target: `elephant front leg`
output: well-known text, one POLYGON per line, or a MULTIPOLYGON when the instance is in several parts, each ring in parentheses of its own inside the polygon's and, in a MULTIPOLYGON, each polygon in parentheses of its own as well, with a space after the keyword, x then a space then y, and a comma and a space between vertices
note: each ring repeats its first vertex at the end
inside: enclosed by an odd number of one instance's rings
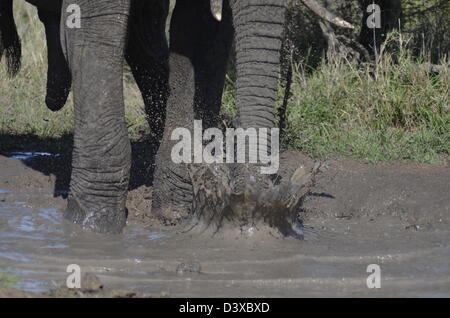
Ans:
POLYGON ((68 0, 63 2, 63 14, 69 4, 78 4, 81 9, 81 28, 64 28, 63 47, 68 60, 73 80, 74 110, 75 120, 72 171, 68 204, 64 217, 86 229, 103 233, 120 233, 126 223, 126 210, 125 205, 130 173, 131 151, 124 114, 122 73, 123 69, 124 45, 126 36, 129 7, 129 1, 81 1, 68 0))
POLYGON ((185 128, 189 131, 192 131, 194 119, 193 101, 195 92, 194 73, 192 62, 193 56, 193 44, 194 34, 188 23, 189 13, 193 14, 192 10, 183 11, 178 2, 172 17, 170 38, 171 46, 169 58, 169 96, 167 102, 165 124, 162 141, 156 157, 152 203, 152 213, 156 215, 165 223, 169 225, 175 224, 181 219, 186 218, 189 214, 190 206, 192 202, 192 187, 184 163, 176 163, 172 160, 171 151, 176 142, 171 140, 172 132, 177 128, 185 128))
MULTIPOLYGON (((204 0, 198 1, 178 0, 172 18, 170 33, 169 81, 170 91, 167 106, 166 121, 162 144, 156 158, 156 166, 153 195, 152 212, 161 217, 166 224, 178 224, 180 220, 186 219, 191 216, 193 200, 193 189, 186 162, 178 163, 172 158, 174 147, 180 140, 172 140, 172 134, 178 128, 189 132, 194 139, 194 120, 203 120, 203 129, 216 125, 219 114, 228 54, 232 39, 232 30, 230 18, 218 23, 211 14, 209 1, 204 0)), ((193 146, 190 152, 187 156, 190 162, 195 162, 193 146)), ((194 146, 191 139, 188 143, 194 146)))

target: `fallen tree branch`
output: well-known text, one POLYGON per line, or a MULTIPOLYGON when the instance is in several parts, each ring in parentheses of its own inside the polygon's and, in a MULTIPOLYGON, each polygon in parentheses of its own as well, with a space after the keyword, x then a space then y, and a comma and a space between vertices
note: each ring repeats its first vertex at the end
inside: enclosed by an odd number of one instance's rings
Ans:
POLYGON ((303 3, 312 11, 320 17, 331 23, 335 24, 336 26, 353 29, 356 27, 350 23, 330 12, 324 7, 315 0, 302 0, 303 3))

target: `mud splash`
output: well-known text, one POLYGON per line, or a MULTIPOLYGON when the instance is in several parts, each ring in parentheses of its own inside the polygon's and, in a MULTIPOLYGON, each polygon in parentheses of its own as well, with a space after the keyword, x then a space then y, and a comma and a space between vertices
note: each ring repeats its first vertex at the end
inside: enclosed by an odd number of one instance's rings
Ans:
POLYGON ((238 192, 233 184, 232 171, 227 165, 193 165, 188 168, 193 186, 194 197, 193 202, 193 216, 189 228, 199 234, 204 233, 210 236, 239 237, 248 238, 267 235, 278 238, 292 237, 300 240, 304 239, 302 222, 298 214, 299 208, 304 198, 314 185, 316 175, 319 171, 320 165, 311 163, 309 168, 299 162, 291 174, 282 171, 272 180, 267 179, 259 180, 249 171, 240 175, 249 176, 244 185, 238 192), (265 182, 266 187, 260 186, 265 182))
MULTIPOLYGON (((254 239, 206 239, 190 233, 180 234, 169 228, 161 228, 131 219, 123 235, 107 236, 84 232, 77 227, 62 220, 62 216, 65 200, 54 195, 54 183, 51 178, 27 166, 25 162, 0 156, 0 258, 0 271, 17 276, 20 282, 15 286, 26 291, 42 292, 65 284, 68 274, 65 270, 69 264, 79 264, 83 273, 94 273, 109 288, 139 291, 145 296, 163 295, 186 297, 223 297, 378 296, 450 296, 450 227, 449 168, 445 167, 406 165, 376 166, 344 161, 332 161, 305 202, 302 213, 305 241, 265 237, 254 239), (382 281, 381 289, 368 289, 366 283, 368 275, 366 271, 369 264, 378 264, 381 268, 382 281)), ((303 159, 298 153, 292 153, 290 158, 296 165, 303 159)), ((132 192, 130 205, 140 200, 138 193, 132 192)))

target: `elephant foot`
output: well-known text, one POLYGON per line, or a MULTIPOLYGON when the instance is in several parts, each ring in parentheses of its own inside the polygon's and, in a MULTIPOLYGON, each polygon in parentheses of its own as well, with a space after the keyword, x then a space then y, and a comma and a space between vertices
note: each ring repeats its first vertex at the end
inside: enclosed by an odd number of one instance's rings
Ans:
MULTIPOLYGON (((303 226, 298 217, 298 213, 302 200, 314 184, 315 177, 319 169, 319 165, 307 169, 301 165, 297 167, 290 177, 276 182, 269 183, 267 176, 263 179, 245 176, 247 183, 243 186, 236 187, 233 178, 236 169, 231 169, 226 165, 192 165, 189 169, 194 191, 192 220, 186 225, 187 230, 215 235, 222 234, 229 236, 235 233, 239 236, 248 237, 256 237, 260 234, 273 236, 278 238, 291 237, 298 239, 303 239, 303 226)), ((243 170, 249 170, 245 166, 243 170)))
POLYGON ((80 225, 83 229, 106 234, 117 234, 121 233, 126 224, 126 219, 127 215, 126 208, 122 209, 105 208, 94 211, 87 211, 81 208, 77 201, 73 198, 69 198, 66 210, 64 214, 64 218, 76 224, 80 225))
POLYGON ((174 226, 178 225, 191 216, 192 208, 192 201, 193 197, 192 192, 192 185, 189 179, 186 168, 185 166, 177 166, 177 167, 158 169, 155 172, 152 200, 152 214, 156 216, 164 226, 174 226))

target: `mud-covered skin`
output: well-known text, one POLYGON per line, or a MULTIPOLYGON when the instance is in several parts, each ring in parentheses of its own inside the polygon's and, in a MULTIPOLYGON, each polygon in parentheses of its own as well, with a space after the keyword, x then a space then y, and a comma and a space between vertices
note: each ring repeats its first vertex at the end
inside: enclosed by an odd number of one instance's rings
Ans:
POLYGON ((68 203, 64 217, 69 220, 85 229, 101 233, 108 233, 117 234, 121 232, 126 223, 127 213, 119 213, 121 210, 113 208, 89 211, 80 207, 76 200, 70 198, 68 203))
POLYGON ((103 233, 119 233, 125 225, 126 214, 125 203, 130 175, 131 148, 124 114, 123 83, 122 79, 125 44, 130 6, 130 1, 105 1, 69 0, 63 2, 63 21, 69 14, 65 9, 68 5, 77 4, 81 9, 81 28, 64 28, 63 49, 72 72, 75 122, 71 181, 67 208, 64 217, 90 230, 103 233))
POLYGON ((219 116, 227 63, 233 35, 230 6, 225 6, 223 12, 223 18, 221 22, 216 21, 211 14, 209 1, 200 1, 182 0, 177 2, 172 17, 170 31, 170 54, 169 63, 170 75, 169 79, 170 93, 167 105, 165 128, 161 146, 156 158, 156 167, 154 179, 154 189, 152 207, 152 212, 156 214, 168 225, 174 225, 190 216, 193 197, 192 184, 185 164, 174 164, 171 157, 171 151, 176 142, 171 140, 171 134, 175 128, 187 128, 193 135, 194 119, 203 119, 203 128, 217 127, 219 116))
MULTIPOLYGON (((61 0, 28 0, 26 1, 36 6, 39 17, 45 28, 48 51, 47 91, 45 102, 49 109, 56 111, 62 108, 66 102, 71 86, 71 79, 69 70, 61 48, 60 37, 60 32, 61 0)), ((0 3, 0 58, 5 50, 8 69, 8 73, 12 76, 16 75, 20 68, 21 47, 12 13, 13 5, 12 0, 5 0, 0 3)))
POLYGON ((124 113, 122 76, 124 59, 128 62, 143 96, 152 134, 152 149, 156 149, 162 135, 167 94, 168 54, 165 26, 169 3, 157 0, 147 1, 92 1, 64 1, 63 6, 63 19, 67 18, 64 8, 75 3, 81 7, 81 29, 64 28, 63 47, 73 78, 73 85, 75 116, 74 144, 70 192, 65 217, 86 229, 103 233, 120 233, 126 223, 126 209, 125 204, 130 178, 131 150, 124 113))
MULTIPOLYGON (((188 173, 186 165, 171 163, 171 150, 175 142, 169 139, 174 128, 183 127, 193 132, 194 119, 203 119, 204 128, 217 127, 227 59, 234 34, 236 45, 237 83, 236 81, 237 127, 245 128, 275 128, 274 108, 277 95, 277 83, 279 75, 279 52, 281 45, 286 1, 265 0, 225 1, 220 24, 211 15, 208 1, 185 1, 178 1, 173 15, 171 28, 170 75, 170 92, 164 137, 160 151, 157 156, 152 210, 164 219, 166 224, 175 224, 196 214, 192 204, 193 196, 192 180, 188 173), (203 18, 193 21, 192 14, 203 18)), ((231 169, 232 189, 230 193, 239 194, 243 192, 248 181, 254 179, 255 192, 268 191, 272 177, 262 176, 258 165, 237 165, 231 169)), ((236 150, 243 152, 245 145, 236 150)), ((270 151, 270 139, 268 145, 270 151)))

